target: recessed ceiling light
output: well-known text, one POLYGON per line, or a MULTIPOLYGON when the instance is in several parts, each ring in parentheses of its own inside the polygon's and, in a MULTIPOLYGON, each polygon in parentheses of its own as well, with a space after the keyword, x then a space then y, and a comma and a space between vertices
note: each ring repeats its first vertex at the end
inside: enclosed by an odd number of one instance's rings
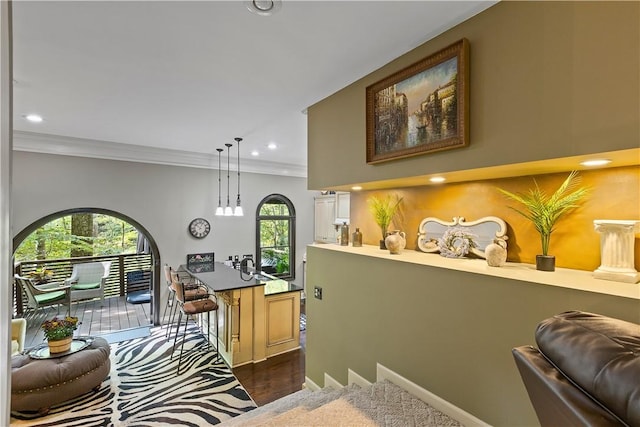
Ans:
POLYGON ((434 183, 441 183, 445 181, 446 179, 443 177, 438 176, 430 178, 430 181, 434 183))
POLYGON ((594 160, 589 160, 581 162, 580 164, 584 166, 590 167, 597 166, 602 166, 611 163, 611 160, 607 159, 592 159, 594 160))
POLYGON ((354 186, 350 188, 354 191, 358 191, 362 190, 362 186, 354 186))
POLYGON ((24 116, 26 120, 27 120, 33 123, 39 123, 43 121, 43 117, 37 114, 29 114, 24 116))
POLYGON ((247 9, 253 13, 263 16, 269 16, 279 11, 282 5, 282 0, 248 0, 243 2, 247 8, 247 9))
POLYGON ((277 147, 278 146, 274 143, 273 142, 269 143, 267 147, 271 150, 275 150, 277 147))
POLYGON ((252 150, 250 154, 253 156, 259 156, 259 152, 256 150, 252 150))

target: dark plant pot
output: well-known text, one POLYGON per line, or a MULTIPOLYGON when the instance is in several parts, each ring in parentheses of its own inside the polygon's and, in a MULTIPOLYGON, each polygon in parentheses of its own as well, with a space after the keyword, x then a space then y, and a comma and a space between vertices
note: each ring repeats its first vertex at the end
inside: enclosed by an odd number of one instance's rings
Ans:
POLYGON ((541 255, 536 255, 536 269, 540 271, 555 271, 555 256, 541 255))
POLYGON ((379 241, 379 247, 381 250, 385 250, 387 249, 386 246, 385 241, 384 239, 379 241))

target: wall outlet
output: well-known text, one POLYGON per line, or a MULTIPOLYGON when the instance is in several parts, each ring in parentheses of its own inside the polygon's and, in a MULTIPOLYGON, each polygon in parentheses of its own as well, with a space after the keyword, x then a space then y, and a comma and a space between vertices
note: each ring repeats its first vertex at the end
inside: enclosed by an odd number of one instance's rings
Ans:
POLYGON ((314 297, 317 299, 322 300, 322 289, 323 288, 316 286, 314 288, 314 297))

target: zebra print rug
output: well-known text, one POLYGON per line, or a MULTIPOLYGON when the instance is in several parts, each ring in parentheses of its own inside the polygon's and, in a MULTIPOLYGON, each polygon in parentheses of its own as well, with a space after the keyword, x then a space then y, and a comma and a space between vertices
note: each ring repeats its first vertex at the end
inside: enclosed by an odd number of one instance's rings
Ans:
POLYGON ((40 417, 25 413, 12 413, 11 426, 163 426, 170 425, 199 426, 216 424, 255 408, 255 404, 228 367, 210 351, 201 351, 195 347, 204 345, 203 337, 194 330, 187 333, 180 377, 176 375, 179 351, 171 358, 173 342, 166 342, 164 329, 154 328, 150 337, 140 338, 111 344, 111 371, 98 392, 91 392, 73 400, 52 408, 48 416, 40 417))

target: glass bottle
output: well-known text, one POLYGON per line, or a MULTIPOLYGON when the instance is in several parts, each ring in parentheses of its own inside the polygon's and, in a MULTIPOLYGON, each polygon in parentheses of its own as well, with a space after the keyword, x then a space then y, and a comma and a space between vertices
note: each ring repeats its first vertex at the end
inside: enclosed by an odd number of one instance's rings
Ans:
POLYGON ((343 224, 341 227, 341 232, 340 245, 343 246, 348 246, 349 242, 349 228, 346 222, 343 222, 343 224))
POLYGON ((359 228, 356 228, 356 230, 352 235, 352 246, 355 247, 361 247, 362 245, 362 234, 359 230, 359 228))

